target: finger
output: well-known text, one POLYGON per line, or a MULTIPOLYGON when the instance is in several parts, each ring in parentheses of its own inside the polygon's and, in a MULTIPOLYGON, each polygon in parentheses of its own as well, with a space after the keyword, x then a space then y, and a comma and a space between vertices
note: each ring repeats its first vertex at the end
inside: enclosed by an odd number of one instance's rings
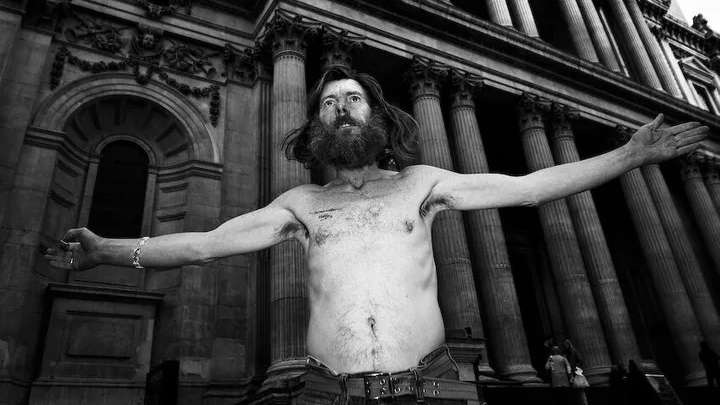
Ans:
POLYGON ((680 136, 676 137, 677 145, 679 147, 701 142, 707 138, 707 133, 697 133, 686 136, 680 136))
POLYGON ((650 124, 652 129, 657 129, 661 127, 664 121, 664 114, 660 113, 650 124))
POLYGON ((74 242, 79 241, 79 237, 81 232, 81 228, 76 228, 68 230, 64 237, 62 238, 61 243, 74 242))
POLYGON ((677 149, 679 155, 682 155, 696 150, 700 148, 701 144, 699 143, 695 143, 681 147, 677 149))
POLYGON ((666 128, 666 130, 673 134, 678 134, 701 126, 702 125, 698 122, 689 122, 681 124, 672 127, 666 128))

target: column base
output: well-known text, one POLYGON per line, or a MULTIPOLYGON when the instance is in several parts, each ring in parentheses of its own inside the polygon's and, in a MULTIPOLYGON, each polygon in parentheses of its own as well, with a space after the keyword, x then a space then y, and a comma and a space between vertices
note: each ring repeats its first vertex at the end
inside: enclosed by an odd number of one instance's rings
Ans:
POLYGON ((512 368, 509 370, 500 372, 499 375, 501 378, 525 384, 530 383, 541 383, 544 381, 537 376, 537 371, 532 367, 528 365, 521 365, 512 368))
POLYGON ((583 372, 589 383, 593 386, 609 386, 609 378, 611 367, 609 366, 598 366, 594 367, 582 368, 583 372))

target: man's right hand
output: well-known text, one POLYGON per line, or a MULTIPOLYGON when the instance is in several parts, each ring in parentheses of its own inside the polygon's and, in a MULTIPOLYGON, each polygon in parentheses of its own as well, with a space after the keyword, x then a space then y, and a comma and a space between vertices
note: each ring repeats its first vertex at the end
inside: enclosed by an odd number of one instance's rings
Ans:
POLYGON ((68 231, 62 240, 61 244, 57 249, 49 248, 45 251, 44 258, 54 267, 65 269, 86 270, 96 266, 100 263, 99 252, 99 248, 102 238, 98 236, 86 228, 76 228, 68 231))

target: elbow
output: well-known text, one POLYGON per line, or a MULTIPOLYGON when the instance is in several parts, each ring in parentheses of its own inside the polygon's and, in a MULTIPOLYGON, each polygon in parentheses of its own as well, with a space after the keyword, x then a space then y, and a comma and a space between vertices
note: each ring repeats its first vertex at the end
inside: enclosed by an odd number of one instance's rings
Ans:
POLYGON ((544 202, 545 201, 542 201, 541 197, 537 192, 531 191, 529 190, 525 195, 521 204, 521 206, 526 207, 536 207, 544 202))

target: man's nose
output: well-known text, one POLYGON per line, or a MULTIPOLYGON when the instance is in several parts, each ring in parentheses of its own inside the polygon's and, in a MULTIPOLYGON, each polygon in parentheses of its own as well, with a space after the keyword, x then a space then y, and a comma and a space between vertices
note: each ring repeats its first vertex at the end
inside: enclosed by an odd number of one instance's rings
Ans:
POLYGON ((344 115, 348 113, 348 111, 347 109, 344 101, 338 101, 336 104, 336 115, 344 115))

